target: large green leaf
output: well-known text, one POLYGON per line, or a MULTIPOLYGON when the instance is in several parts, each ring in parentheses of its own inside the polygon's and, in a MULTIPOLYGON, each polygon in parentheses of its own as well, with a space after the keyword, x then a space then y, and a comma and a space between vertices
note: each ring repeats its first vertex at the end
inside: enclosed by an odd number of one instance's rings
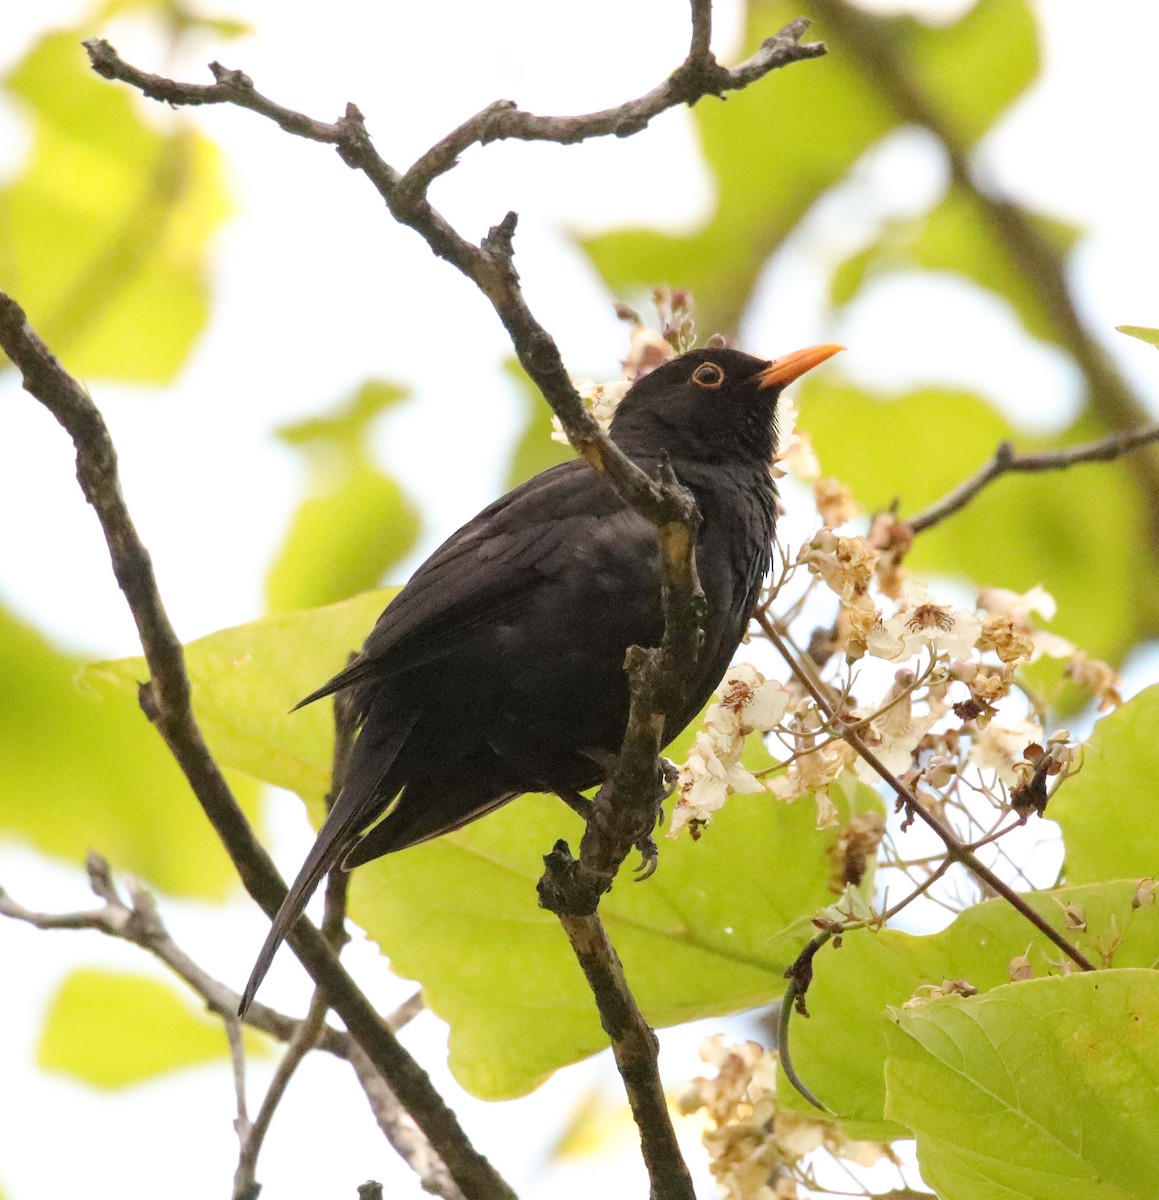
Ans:
MULTIPOLYGON (((938 987, 945 979, 964 980, 984 993, 1009 982, 1010 962, 1027 951, 1036 976, 1055 970, 1061 952, 1003 900, 991 900, 962 912, 950 926, 936 934, 921 937, 890 929, 875 933, 863 930, 847 935, 839 949, 825 948, 814 959, 815 976, 808 994, 809 1019, 793 1018, 790 1042, 797 1071, 811 1090, 837 1114, 855 1136, 882 1138, 904 1136, 904 1130, 887 1117, 885 1065, 888 1047, 889 1009, 899 1007, 925 987, 938 987)), ((1097 964, 1114 948, 1113 967, 1152 967, 1159 958, 1159 908, 1132 908, 1133 880, 1027 895, 1026 900, 1097 964), (1077 904, 1085 916, 1085 932, 1066 927, 1064 904, 1077 904)), ((787 1102, 804 1105, 787 1087, 787 1102)))
MULTIPOLYGON (((329 705, 318 704, 291 713, 294 704, 344 666, 349 654, 360 647, 379 614, 398 589, 384 589, 319 609, 276 615, 209 635, 186 646, 186 663, 193 689, 193 707, 209 746, 220 763, 313 800, 321 801, 329 787, 333 741, 333 723, 329 705)), ((133 692, 146 667, 140 658, 91 665, 84 673, 85 680, 104 692, 133 692)))
POLYGON ((0 193, 0 285, 19 297, 41 334, 75 374, 152 383, 168 382, 176 375, 207 318, 207 256, 209 241, 227 213, 216 149, 209 141, 185 129, 163 135, 142 119, 131 91, 95 77, 75 34, 59 33, 44 37, 5 80, 8 92, 25 102, 34 118, 32 155, 22 176, 0 193))
POLYGON ((1048 812, 1062 827, 1066 848, 1065 876, 1069 884, 1084 884, 1108 879, 1159 878, 1159 825, 1156 808, 1156 781, 1159 777, 1159 684, 1140 693, 1116 712, 1100 720, 1084 749, 1081 770, 1060 789, 1048 812))
POLYGON ((267 601, 272 611, 314 607, 351 597, 379 584, 387 570, 413 549, 421 526, 418 511, 397 482, 372 462, 368 442, 376 418, 409 395, 402 387, 371 379, 329 413, 280 429, 280 438, 305 454, 310 474, 310 492, 297 511, 267 579, 267 601))
MULTIPOLYGON (((706 98, 693 111, 704 154, 716 186, 717 207, 706 225, 686 235, 659 234, 648 230, 619 231, 584 240, 583 246, 614 293, 624 295, 665 282, 692 289, 703 332, 735 332, 766 261, 825 191, 844 178, 857 159, 887 132, 909 122, 912 116, 892 89, 889 71, 863 51, 854 32, 848 45, 819 6, 810 36, 829 42, 830 54, 822 60, 794 65, 729 98, 725 104, 706 98)), ((978 138, 1025 88, 1037 72, 1037 36, 1028 6, 1020 0, 982 0, 954 24, 930 26, 908 17, 867 18, 914 76, 924 95, 967 143, 978 138)), ((781 0, 758 0, 750 5, 746 53, 800 12, 781 0)))
MULTIPOLYGON (((95 1086, 110 1089, 135 1085, 176 1069, 229 1058, 228 1040, 222 1022, 192 1007, 187 998, 166 984, 146 976, 82 969, 70 973, 50 1003, 38 1046, 37 1061, 42 1068, 64 1073, 95 1086)), ((269 1042, 244 1030, 247 1052, 268 1055, 269 1042)))
POLYGON ((915 1131, 923 1179, 944 1200, 1057 1200, 1061 1195, 1093 1200, 1151 1200, 1155 1195, 1159 1154, 1159 977, 1154 970, 1119 969, 1089 974, 1038 979, 999 987, 985 994, 967 998, 952 996, 893 1016, 886 1067, 886 1114, 915 1131))
MULTIPOLYGON (((577 844, 580 822, 554 797, 524 796, 486 819, 438 840, 370 864, 351 878, 351 913, 390 957, 394 971, 420 981, 429 1007, 450 1024, 450 1066, 465 1088, 485 1098, 505 1098, 529 1092, 554 1070, 607 1046, 592 998, 557 919, 537 906, 535 885, 543 870, 542 857, 561 836, 577 844)), ((766 796, 733 796, 698 843, 686 838, 660 844, 660 865, 654 877, 637 884, 625 870, 599 909, 641 1009, 652 1025, 663 1026, 766 1004, 784 991, 783 972, 813 932, 810 917, 834 899, 828 883, 833 868, 827 854, 838 830, 816 830, 814 805, 807 799, 786 806, 766 796)), ((854 784, 840 804, 842 815, 880 805, 873 792, 854 784)), ((672 752, 679 759, 692 735, 688 733, 672 752)), ((749 763, 766 761, 758 748, 749 763)))
MULTIPOLYGON (((381 945, 401 974, 421 980, 431 1007, 451 1023, 452 1066, 465 1085, 483 1096, 509 1096, 529 1090, 553 1070, 606 1045, 592 1002, 556 919, 537 908, 535 884, 542 872, 542 857, 561 835, 576 840, 579 820, 554 798, 527 795, 468 828, 364 867, 352 877, 351 914, 381 945)), ((621 880, 601 908, 646 1015, 659 1025, 744 1008, 769 1000, 784 989, 781 974, 810 934, 809 916, 832 900, 828 851, 836 832, 815 830, 815 808, 806 801, 788 807, 770 798, 734 797, 698 843, 687 839, 663 844, 660 870, 644 885, 621 880)), ((275 616, 201 639, 186 647, 195 707, 211 748, 222 763, 303 794, 317 823, 329 778, 332 731, 326 704, 288 715, 289 706, 342 665, 349 650, 360 645, 390 593, 373 593, 325 609, 275 616)), ((108 686, 130 689, 142 664, 131 660, 92 668, 88 675, 108 686)), ((880 805, 874 793, 853 783, 841 803, 844 813, 880 805)), ((680 758, 692 735, 689 731, 671 752, 680 758)), ((770 762, 759 745, 751 750, 763 766, 770 762)))
MULTIPOLYGON (((908 562, 915 570, 961 576, 980 586, 1001 586, 1023 591, 1042 583, 1059 603, 1055 630, 1099 657, 1118 662, 1127 649, 1159 629, 1159 558, 1138 552, 1150 539, 1146 507, 1127 466, 1122 463, 1099 463, 1057 472, 1009 475, 983 490, 965 509, 919 536, 908 562)), ((802 428, 810 434, 824 470, 849 484, 863 506, 873 512, 897 500, 903 517, 912 516, 974 474, 1015 431, 981 397, 929 388, 890 400, 821 379, 804 381, 799 396, 802 428)), ((1050 445, 1082 442, 1105 431, 1084 419, 1050 445)), ((1019 449, 1036 449, 1034 439, 1018 438, 1019 449)))
MULTIPOLYGON (((80 864, 89 849, 99 850, 116 868, 129 870, 165 892, 217 899, 225 894, 236 875, 176 764, 137 704, 137 682, 148 677, 143 660, 136 660, 119 694, 103 698, 76 684, 83 661, 57 651, 32 629, 0 609, 0 673, 6 684, 0 691, 0 832, 27 840, 39 850, 80 864)), ((256 788, 245 780, 238 797, 251 814, 256 806, 256 788)))

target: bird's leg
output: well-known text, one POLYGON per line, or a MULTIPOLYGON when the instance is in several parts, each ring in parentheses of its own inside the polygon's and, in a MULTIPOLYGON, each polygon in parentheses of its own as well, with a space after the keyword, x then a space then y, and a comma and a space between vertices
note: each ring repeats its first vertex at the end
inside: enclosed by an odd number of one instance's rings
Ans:
POLYGON ((551 784, 549 788, 556 795, 586 822, 590 819, 592 810, 591 801, 575 789, 559 783, 551 784))

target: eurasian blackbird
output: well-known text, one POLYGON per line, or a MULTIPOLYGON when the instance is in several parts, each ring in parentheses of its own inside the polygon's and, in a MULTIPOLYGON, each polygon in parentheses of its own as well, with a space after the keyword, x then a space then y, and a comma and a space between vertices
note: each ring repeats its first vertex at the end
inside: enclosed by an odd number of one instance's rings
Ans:
MULTIPOLYGON (((458 828, 527 791, 555 791, 570 801, 604 778, 624 738, 629 698, 624 662, 628 646, 656 646, 662 634, 660 555, 656 531, 587 462, 577 459, 543 472, 490 505, 440 545, 383 612, 356 659, 301 704, 349 689, 359 727, 345 782, 273 924, 243 995, 242 1012, 249 1005, 279 946, 323 876, 339 862, 347 869, 458 828)), ((614 415, 609 435, 625 454, 651 474, 666 455, 679 481, 692 492, 702 517, 695 555, 706 602, 701 655, 683 703, 667 720, 662 743, 673 740, 701 709, 722 677, 745 631, 771 556, 777 493, 769 470, 776 443, 775 408, 783 387, 842 348, 822 344, 768 362, 731 349, 698 349, 674 358, 633 384, 614 415)))

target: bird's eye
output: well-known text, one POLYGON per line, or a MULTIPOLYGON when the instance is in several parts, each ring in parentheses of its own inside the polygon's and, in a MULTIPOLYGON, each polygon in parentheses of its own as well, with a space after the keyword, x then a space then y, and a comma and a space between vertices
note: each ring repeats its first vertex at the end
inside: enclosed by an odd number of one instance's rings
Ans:
POLYGON ((716 363, 706 362, 697 367, 692 376, 692 382, 698 386, 708 389, 717 389, 723 384, 725 377, 724 371, 716 363))

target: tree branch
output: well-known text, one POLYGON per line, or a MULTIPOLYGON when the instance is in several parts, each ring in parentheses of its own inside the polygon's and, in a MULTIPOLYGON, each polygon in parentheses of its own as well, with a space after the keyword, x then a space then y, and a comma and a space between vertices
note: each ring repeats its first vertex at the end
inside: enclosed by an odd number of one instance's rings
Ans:
POLYGON ((610 1039, 617 1066, 622 1077, 640 1137, 642 1152, 651 1183, 650 1200, 695 1200, 695 1191, 678 1145, 656 1064, 658 1045, 656 1036, 642 1015, 629 988, 618 957, 596 912, 587 916, 560 915, 561 922, 597 1002, 602 1026, 610 1039))
MULTIPOLYGON (((582 117, 537 117, 503 100, 488 106, 428 150, 402 175, 375 150, 358 109, 351 103, 340 120, 327 126, 261 97, 247 76, 212 65, 215 85, 186 85, 148 75, 124 63, 105 41, 86 42, 94 68, 107 78, 125 81, 148 96, 174 104, 233 103, 266 116, 290 133, 335 145, 344 163, 368 176, 396 220, 418 232, 435 254, 452 264, 483 291, 510 336, 519 361, 556 412, 575 450, 612 484, 621 498, 657 526, 662 556, 664 635, 658 650, 632 650, 627 664, 632 697, 629 724, 614 775, 597 796, 572 883, 581 875, 591 913, 633 844, 650 847, 657 806, 659 748, 665 719, 690 676, 699 651, 703 597, 696 574, 695 547, 699 518, 694 502, 667 468, 651 479, 616 448, 586 411, 568 376, 554 341, 527 308, 512 257, 517 214, 508 213, 477 246, 464 238, 428 202, 430 182, 451 169, 467 148, 505 138, 571 143, 595 136, 633 134, 665 109, 746 86, 778 67, 824 54, 824 46, 799 43, 809 22, 797 19, 731 71, 717 64, 711 53, 711 6, 708 0, 691 0, 692 25, 689 57, 662 84, 634 102, 582 117)), ((631 1053, 621 1068, 630 1095, 654 1097, 639 1113, 660 1132, 640 1126, 655 1196, 692 1196, 662 1100, 653 1043, 649 1053, 631 1053), (664 1114, 657 1125, 657 1104, 664 1114)), ((599 977, 618 977, 619 989, 595 989, 605 1028, 635 1031, 630 1043, 639 1049, 645 1029, 606 937, 561 916, 578 955, 587 956, 599 977), (618 994, 635 1015, 625 1026, 621 1009, 605 1008, 618 994)), ((575 913, 575 895, 558 911, 575 913)), ((615 1039, 618 1061, 626 1046, 615 1039)))
MULTIPOLYGON (((72 438, 77 454, 77 474, 83 493, 96 512, 107 541, 114 572, 133 615, 153 679, 142 687, 142 704, 180 766, 232 860, 248 892, 272 919, 287 891, 273 863, 258 842, 205 743, 192 711, 183 649, 167 617, 157 589, 150 558, 135 529, 120 490, 115 450, 101 415, 85 390, 67 373, 30 326, 20 305, 0 292, 0 344, 23 375, 24 388, 48 408, 72 438)), ((317 985, 327 991, 329 1002, 438 1151, 468 1200, 515 1200, 512 1191, 474 1147, 424 1071, 403 1048, 338 961, 322 934, 307 920, 300 920, 287 939, 317 985)))
POLYGON ((1079 445, 1058 450, 1017 455, 1009 440, 1000 444, 991 460, 976 473, 934 504, 903 522, 916 534, 931 528, 966 507, 987 485, 1006 474, 1015 473, 1032 473, 1063 469, 1080 463, 1113 461, 1142 446, 1159 441, 1159 422, 1136 430, 1117 433, 1079 445))
MULTIPOLYGON (((134 879, 126 879, 127 900, 121 896, 106 859, 90 851, 86 864, 92 890, 104 903, 102 907, 91 910, 60 914, 38 912, 25 908, 0 888, 0 915, 26 923, 42 930, 96 930, 108 936, 129 942, 149 952, 177 975, 203 1000, 210 1011, 224 1018, 237 1012, 240 995, 210 975, 173 941, 161 919, 152 895, 134 879)), ((255 1004, 247 1016, 246 1023, 283 1042, 292 1040, 302 1022, 262 1004, 255 1004)), ((326 1027, 317 1043, 318 1047, 341 1058, 349 1057, 349 1038, 346 1033, 326 1027)))

